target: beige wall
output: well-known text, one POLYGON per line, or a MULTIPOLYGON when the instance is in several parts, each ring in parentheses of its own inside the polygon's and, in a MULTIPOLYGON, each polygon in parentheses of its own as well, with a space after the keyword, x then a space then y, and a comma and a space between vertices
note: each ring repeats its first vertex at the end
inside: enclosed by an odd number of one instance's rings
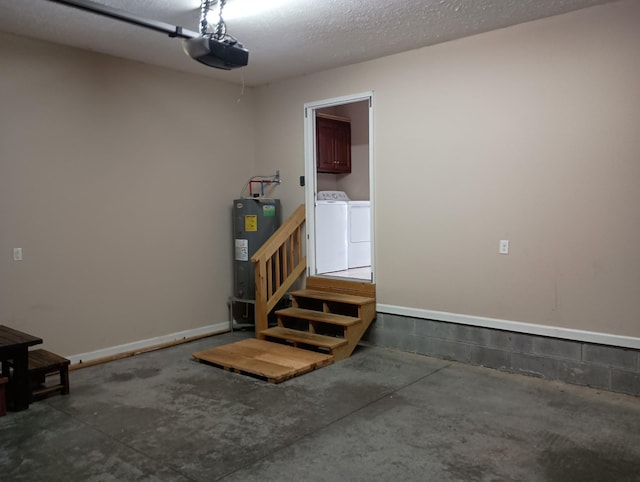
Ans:
MULTIPOLYGON (((258 88, 257 106, 260 125, 257 142, 266 171, 276 167, 290 175, 303 173, 303 103, 367 91, 374 91, 375 207, 378 298, 379 303, 622 335, 640 337, 640 211, 640 136, 637 129, 640 124, 640 2, 627 0, 360 64, 258 88), (511 254, 498 255, 499 239, 510 239, 511 254)), ((281 193, 286 203, 303 203, 303 189, 287 183, 281 193)))
POLYGON ((252 90, 248 88, 239 103, 239 86, 8 35, 0 35, 0 104, 0 322, 43 337, 46 347, 68 356, 228 321, 226 298, 232 292, 231 205, 253 170, 255 127, 252 111, 252 90), (12 247, 23 247, 24 262, 12 262, 12 247))
POLYGON ((377 282, 379 303, 640 337, 640 214, 640 90, 640 2, 627 0, 357 65, 247 90, 239 103, 238 86, 7 35, 0 34, 0 254, 0 322, 43 336, 47 347, 67 356, 228 321, 226 298, 231 292, 230 203, 250 175, 280 171, 284 183, 277 189, 286 216, 304 201, 304 189, 297 184, 304 171, 304 103, 365 91, 374 91, 374 122, 377 282), (511 255, 498 255, 498 239, 511 240, 511 255), (23 247, 25 261, 11 262, 11 248, 23 247))

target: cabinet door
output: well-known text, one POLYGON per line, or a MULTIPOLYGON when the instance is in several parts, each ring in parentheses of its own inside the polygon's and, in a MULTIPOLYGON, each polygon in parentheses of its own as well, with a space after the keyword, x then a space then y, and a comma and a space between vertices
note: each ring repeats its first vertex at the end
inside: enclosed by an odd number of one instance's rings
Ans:
POLYGON ((335 165, 334 160, 334 126, 330 120, 322 118, 316 118, 316 143, 317 153, 316 157, 317 169, 318 172, 334 172, 335 165))
POLYGON ((316 160, 317 172, 330 173, 351 173, 351 148, 350 123, 343 121, 328 118, 316 117, 316 160))
POLYGON ((351 173, 351 147, 350 124, 345 122, 336 122, 334 140, 335 138, 335 166, 336 172, 343 173, 351 173))

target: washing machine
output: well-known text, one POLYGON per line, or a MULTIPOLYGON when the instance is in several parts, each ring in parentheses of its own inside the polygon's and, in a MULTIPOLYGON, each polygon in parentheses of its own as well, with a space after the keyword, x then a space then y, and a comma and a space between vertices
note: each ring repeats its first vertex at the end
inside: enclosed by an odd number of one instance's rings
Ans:
POLYGON ((348 269, 348 198, 344 192, 338 191, 322 191, 317 194, 316 211, 316 241, 315 245, 316 253, 316 269, 318 273, 326 273, 348 269))
POLYGON ((348 212, 348 241, 347 246, 348 268, 355 268, 369 266, 371 265, 371 228, 370 201, 349 201, 347 206, 348 212))

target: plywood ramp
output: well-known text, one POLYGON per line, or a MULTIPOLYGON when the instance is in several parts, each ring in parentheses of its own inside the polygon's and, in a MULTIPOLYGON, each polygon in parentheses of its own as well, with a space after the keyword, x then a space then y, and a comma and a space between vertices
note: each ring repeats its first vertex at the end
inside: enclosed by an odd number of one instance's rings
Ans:
POLYGON ((191 354, 195 360, 223 368, 227 370, 259 377, 273 383, 279 383, 296 376, 301 375, 333 363, 334 359, 332 355, 304 350, 281 344, 257 339, 247 339, 238 342, 201 351, 191 354))

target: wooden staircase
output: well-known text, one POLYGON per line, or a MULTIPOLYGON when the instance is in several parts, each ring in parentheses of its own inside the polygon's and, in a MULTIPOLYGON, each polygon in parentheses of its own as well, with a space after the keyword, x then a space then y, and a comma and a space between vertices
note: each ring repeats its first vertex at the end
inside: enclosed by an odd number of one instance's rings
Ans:
POLYGON ((268 328, 268 315, 306 269, 306 259, 302 253, 302 227, 305 220, 305 210, 302 204, 283 224, 254 254, 251 259, 255 266, 256 303, 255 322, 256 339, 242 341, 193 353, 194 359, 230 370, 255 376, 277 383, 349 357, 376 316, 375 305, 375 285, 367 282, 332 278, 307 277, 305 289, 291 292, 293 307, 276 311, 277 326, 268 328))
POLYGON ((279 325, 256 332, 257 339, 249 339, 199 352, 193 353, 193 359, 232 371, 261 378, 273 383, 278 383, 349 357, 375 317, 375 285, 364 282, 312 277, 307 279, 306 289, 291 292, 293 307, 275 311, 279 325))
POLYGON ((260 331, 257 335, 259 339, 289 344, 295 347, 331 354, 336 362, 349 357, 375 317, 375 284, 353 281, 312 277, 307 279, 306 289, 290 292, 293 302, 292 307, 276 311, 278 326, 260 331))

